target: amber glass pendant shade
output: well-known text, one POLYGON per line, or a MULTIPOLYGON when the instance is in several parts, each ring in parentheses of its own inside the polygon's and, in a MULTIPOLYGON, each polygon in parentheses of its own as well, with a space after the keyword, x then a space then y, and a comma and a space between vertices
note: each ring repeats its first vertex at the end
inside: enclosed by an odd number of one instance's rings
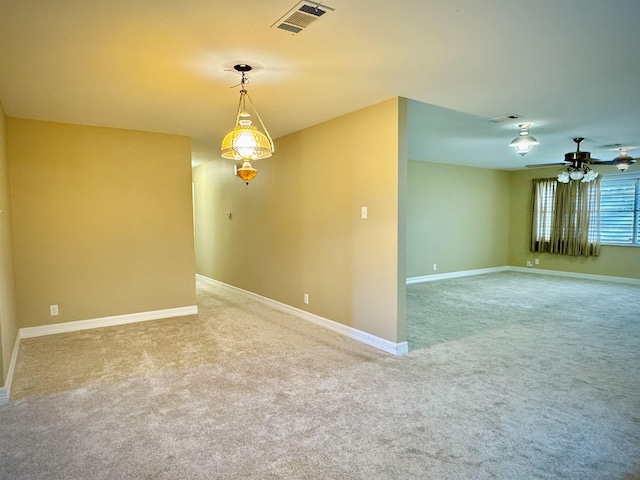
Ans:
POLYGON ((274 144, 245 87, 248 82, 247 72, 251 70, 250 65, 240 64, 233 67, 242 77, 240 95, 234 128, 224 137, 221 146, 221 156, 228 159, 244 161, 252 161, 271 157, 274 151, 274 144), (252 115, 247 109, 247 99, 249 105, 258 121, 262 131, 258 130, 248 118, 252 115))
POLYGON ((221 157, 236 160, 255 160, 267 158, 273 155, 273 150, 270 142, 266 135, 259 131, 256 127, 252 125, 250 120, 243 119, 239 121, 232 131, 227 134, 222 141, 221 152, 221 157))
POLYGON ((251 163, 247 160, 245 160, 240 168, 237 169, 237 175, 248 185, 251 180, 257 175, 257 170, 252 167, 251 163))

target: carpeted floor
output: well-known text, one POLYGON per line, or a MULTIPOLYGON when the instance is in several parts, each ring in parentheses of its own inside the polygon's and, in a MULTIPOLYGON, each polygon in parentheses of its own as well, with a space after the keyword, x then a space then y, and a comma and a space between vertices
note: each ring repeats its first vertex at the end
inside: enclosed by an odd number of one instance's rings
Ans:
POLYGON ((22 340, 15 373, 11 403, 0 408, 0 478, 5 479, 447 479, 640 479, 640 287, 509 272, 407 286, 409 355, 394 357, 207 283, 199 283, 199 315, 22 340))

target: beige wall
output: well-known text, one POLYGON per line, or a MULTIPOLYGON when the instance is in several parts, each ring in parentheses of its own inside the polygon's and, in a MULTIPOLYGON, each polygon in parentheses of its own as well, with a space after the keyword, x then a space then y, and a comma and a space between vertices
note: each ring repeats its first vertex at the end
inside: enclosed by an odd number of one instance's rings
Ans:
MULTIPOLYGON (((536 257, 540 260, 540 264, 534 268, 580 273, 636 278, 640 278, 640 248, 636 247, 603 246, 599 257, 578 257, 541 253, 533 253, 529 251, 532 192, 532 179, 557 176, 558 168, 552 168, 527 170, 511 172, 511 202, 509 252, 509 265, 525 267, 527 260, 533 261, 536 257)), ((614 166, 598 166, 597 170, 604 174, 618 172, 614 166)))
POLYGON ((232 174, 233 161, 217 160, 195 169, 196 260, 198 273, 307 311, 394 342, 404 341, 404 248, 403 215, 398 199, 406 179, 406 99, 393 99, 277 139, 273 158, 255 162, 259 175, 247 186, 232 174), (362 206, 368 206, 369 218, 363 221, 360 216, 362 206), (309 293, 309 305, 303 303, 303 293, 309 293))
POLYGON ((6 117, 0 101, 0 386, 4 385, 10 364, 18 329, 15 292, 15 279, 13 253, 12 212, 10 198, 10 192, 8 162, 6 144, 6 117))
POLYGON ((8 155, 10 168, 18 315, 20 327, 27 327, 195 305, 195 293, 191 190, 190 139, 183 137, 151 133, 7 118, 8 155), (50 316, 48 307, 53 304, 59 304, 60 316, 50 316))
POLYGON ((508 265, 509 224, 509 199, 510 185, 508 172, 494 170, 409 160, 408 181, 407 276, 412 277, 508 265), (437 264, 437 271, 433 271, 433 264, 437 264))

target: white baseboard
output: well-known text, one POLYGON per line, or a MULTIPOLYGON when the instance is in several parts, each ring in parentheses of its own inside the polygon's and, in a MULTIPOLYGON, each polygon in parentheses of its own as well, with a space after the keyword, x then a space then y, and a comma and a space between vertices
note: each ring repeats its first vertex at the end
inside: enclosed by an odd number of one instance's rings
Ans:
POLYGON ((20 338, 19 333, 16 337, 7 375, 4 386, 0 388, 0 405, 8 403, 10 398, 12 380, 17 360, 19 346, 20 344, 20 338))
POLYGON ((27 327, 19 329, 11 359, 7 377, 4 386, 0 388, 0 405, 7 404, 10 398, 11 384, 16 363, 21 338, 29 338, 60 333, 64 333, 88 329, 127 324, 173 317, 197 314, 198 310, 197 305, 167 309, 114 316, 113 316, 34 327, 27 327))
POLYGON ((504 266, 497 267, 437 274, 407 278, 406 283, 411 284, 455 278, 499 272, 508 271, 566 277, 573 278, 602 281, 635 285, 640 285, 640 279, 625 277, 609 276, 593 274, 577 273, 572 272, 551 270, 528 267, 504 266))
POLYGON ((406 279, 406 284, 411 284, 455 278, 493 273, 506 271, 511 267, 505 266, 500 267, 496 267, 479 269, 436 274, 414 277, 410 277, 406 279))
POLYGON ((19 338, 29 338, 60 333, 64 333, 88 329, 120 325, 180 316, 198 314, 198 309, 197 305, 128 314, 76 321, 33 327, 27 327, 19 329, 19 338))
POLYGON ((548 275, 582 279, 593 280, 617 283, 636 285, 640 285, 640 279, 626 277, 610 276, 560 271, 535 268, 509 266, 507 270, 517 272, 548 275))
POLYGON ((220 286, 229 290, 249 297, 275 309, 297 316, 297 317, 328 329, 391 354, 396 355, 405 355, 408 351, 408 343, 404 342, 396 343, 348 326, 291 306, 233 286, 221 282, 202 275, 195 275, 199 279, 220 286))

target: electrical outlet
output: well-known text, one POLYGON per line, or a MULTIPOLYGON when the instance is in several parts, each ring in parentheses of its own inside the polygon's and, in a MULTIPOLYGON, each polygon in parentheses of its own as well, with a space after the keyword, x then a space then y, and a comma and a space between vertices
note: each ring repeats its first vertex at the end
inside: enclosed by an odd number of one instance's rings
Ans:
POLYGON ((527 262, 526 266, 531 268, 533 266, 531 261, 527 261, 527 262))
POLYGON ((309 295, 306 293, 304 293, 303 299, 305 304, 309 304, 309 295))
POLYGON ((437 264, 434 263, 433 266, 433 271, 437 271, 437 264))
POLYGON ((368 217, 368 210, 367 206, 362 206, 361 209, 361 218, 363 219, 367 219, 368 217))
POLYGON ((540 264, 540 262, 539 258, 536 258, 534 261, 535 264, 538 265, 540 264))
POLYGON ((55 316, 59 315, 59 309, 57 304, 53 305, 50 305, 50 316, 55 316))

